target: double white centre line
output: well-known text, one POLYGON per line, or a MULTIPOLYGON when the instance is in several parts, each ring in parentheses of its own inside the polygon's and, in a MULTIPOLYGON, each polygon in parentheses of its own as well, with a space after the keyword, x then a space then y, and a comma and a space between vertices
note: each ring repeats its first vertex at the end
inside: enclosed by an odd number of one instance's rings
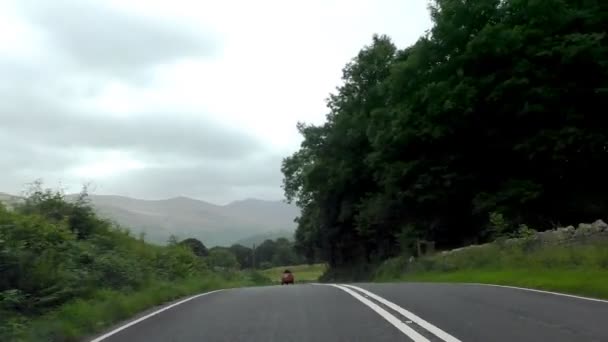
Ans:
POLYGON ((416 324, 445 342, 461 342, 460 340, 411 312, 392 302, 358 286, 348 285, 327 284, 329 285, 338 288, 352 296, 367 306, 378 314, 415 342, 429 342, 431 341, 406 324, 400 319, 383 308, 370 299, 363 297, 366 296, 385 306, 398 313, 408 320, 416 324))
POLYGON ((340 289, 346 292, 370 308, 406 335, 416 342, 430 342, 430 341, 393 315, 388 312, 378 305, 362 296, 354 291, 346 287, 340 285, 332 284, 330 285, 340 289))

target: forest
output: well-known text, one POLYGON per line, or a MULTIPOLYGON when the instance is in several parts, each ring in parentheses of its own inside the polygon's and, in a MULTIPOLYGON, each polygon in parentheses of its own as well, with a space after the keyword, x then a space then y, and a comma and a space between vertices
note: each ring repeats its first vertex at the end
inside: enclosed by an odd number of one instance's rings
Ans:
POLYGON ((606 218, 608 213, 608 117, 605 112, 608 102, 608 2, 601 0, 435 0, 428 6, 434 26, 412 46, 399 48, 387 36, 377 35, 343 68, 343 83, 327 100, 326 123, 319 125, 297 124, 303 140, 298 151, 283 160, 284 194, 302 209, 296 233, 296 249, 310 261, 323 260, 335 268, 358 264, 376 263, 394 256, 414 254, 416 240, 433 241, 438 250, 485 242, 521 229, 542 229, 606 218))
MULTIPOLYGON (((208 256, 207 261, 210 266, 215 266, 224 267, 232 269, 266 269, 278 266, 302 264, 305 260, 296 251, 294 247, 294 243, 285 238, 277 238, 276 240, 266 239, 258 246, 251 248, 238 244, 234 244, 229 247, 216 246, 211 248, 201 256, 208 256)), ((200 248, 193 245, 200 246, 206 250, 203 244, 199 241, 192 238, 181 241, 180 244, 185 244, 193 248, 200 248)))

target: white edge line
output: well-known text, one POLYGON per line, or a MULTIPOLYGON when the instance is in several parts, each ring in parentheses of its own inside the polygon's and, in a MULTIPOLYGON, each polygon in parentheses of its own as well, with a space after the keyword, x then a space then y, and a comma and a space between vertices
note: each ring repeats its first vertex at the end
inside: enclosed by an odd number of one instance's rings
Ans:
POLYGON ((203 296, 224 290, 220 289, 192 296, 173 304, 169 305, 133 321, 119 327, 105 334, 90 341, 91 342, 99 342, 115 334, 136 324, 160 313, 170 309, 176 306, 197 298, 203 296))
POLYGON ((411 312, 394 303, 379 296, 369 291, 356 286, 344 284, 343 286, 357 290, 383 304, 407 318, 441 339, 447 342, 461 342, 460 340, 437 327, 411 312))
POLYGON ((332 284, 324 284, 326 285, 335 287, 344 291, 367 306, 378 314, 383 318, 394 326, 404 334, 410 338, 415 342, 430 342, 429 340, 402 322, 396 317, 382 308, 376 304, 360 295, 354 291, 340 285, 332 284))
POLYGON ((577 299, 597 302, 608 303, 608 300, 597 299, 597 298, 586 297, 574 295, 562 293, 549 291, 535 289, 520 287, 504 285, 491 284, 477 283, 461 283, 461 284, 478 286, 479 285, 485 286, 498 287, 514 289, 533 292, 548 294, 559 296, 568 297, 577 299))

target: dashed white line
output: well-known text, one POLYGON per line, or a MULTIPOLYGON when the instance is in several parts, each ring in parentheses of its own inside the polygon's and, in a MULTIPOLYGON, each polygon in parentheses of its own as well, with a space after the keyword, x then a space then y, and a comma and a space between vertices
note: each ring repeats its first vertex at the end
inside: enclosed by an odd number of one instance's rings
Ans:
POLYGON ((430 342, 429 340, 402 322, 396 317, 373 302, 365 298, 361 295, 354 291, 343 286, 335 284, 326 284, 332 286, 333 286, 342 290, 346 292, 356 299, 363 303, 378 314, 383 318, 394 326, 404 334, 410 338, 415 342, 430 342))
POLYGON ((138 319, 130 322, 115 329, 109 332, 90 341, 91 342, 99 342, 115 334, 136 324, 158 314, 162 312, 170 309, 176 306, 197 298, 203 296, 211 294, 217 292, 222 291, 221 288, 220 290, 216 290, 192 296, 180 301, 162 308, 149 314, 138 319))
POLYGON ((369 291, 359 287, 351 285, 344 284, 343 286, 356 290, 368 296, 402 315, 420 326, 429 332, 446 342, 461 342, 460 340, 437 327, 411 312, 392 302, 369 291))

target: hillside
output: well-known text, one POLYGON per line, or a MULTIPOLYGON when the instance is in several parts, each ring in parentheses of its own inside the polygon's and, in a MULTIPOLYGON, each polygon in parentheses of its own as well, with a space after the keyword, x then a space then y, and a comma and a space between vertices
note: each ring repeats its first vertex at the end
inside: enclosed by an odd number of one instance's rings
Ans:
POLYGON ((91 199, 94 207, 101 216, 112 219, 120 224, 132 229, 134 233, 145 232, 147 240, 164 244, 172 233, 180 238, 194 237, 204 242, 207 246, 222 245, 228 245, 242 239, 272 231, 282 230, 293 231, 295 227, 294 219, 298 214, 298 209, 294 206, 278 201, 267 201, 252 199, 230 203, 224 206, 217 205, 202 201, 184 197, 178 197, 165 200, 142 200, 116 196, 91 195, 91 199))
MULTIPOLYGON (((297 207, 278 201, 269 201, 254 199, 249 199, 233 202, 223 206, 185 197, 177 197, 164 200, 143 200, 120 196, 102 195, 90 195, 91 202, 96 211, 101 217, 112 220, 121 225, 130 229, 135 236, 144 231, 146 241, 158 243, 165 243, 172 234, 181 239, 189 237, 200 239, 206 246, 229 245, 241 240, 246 241, 259 235, 266 236, 273 232, 282 231, 283 235, 292 233, 295 227, 294 219, 299 213, 297 207)), ((5 194, 1 194, 0 200, 7 202, 14 202, 18 197, 5 194)), ((74 198, 71 194, 68 198, 74 198)))

